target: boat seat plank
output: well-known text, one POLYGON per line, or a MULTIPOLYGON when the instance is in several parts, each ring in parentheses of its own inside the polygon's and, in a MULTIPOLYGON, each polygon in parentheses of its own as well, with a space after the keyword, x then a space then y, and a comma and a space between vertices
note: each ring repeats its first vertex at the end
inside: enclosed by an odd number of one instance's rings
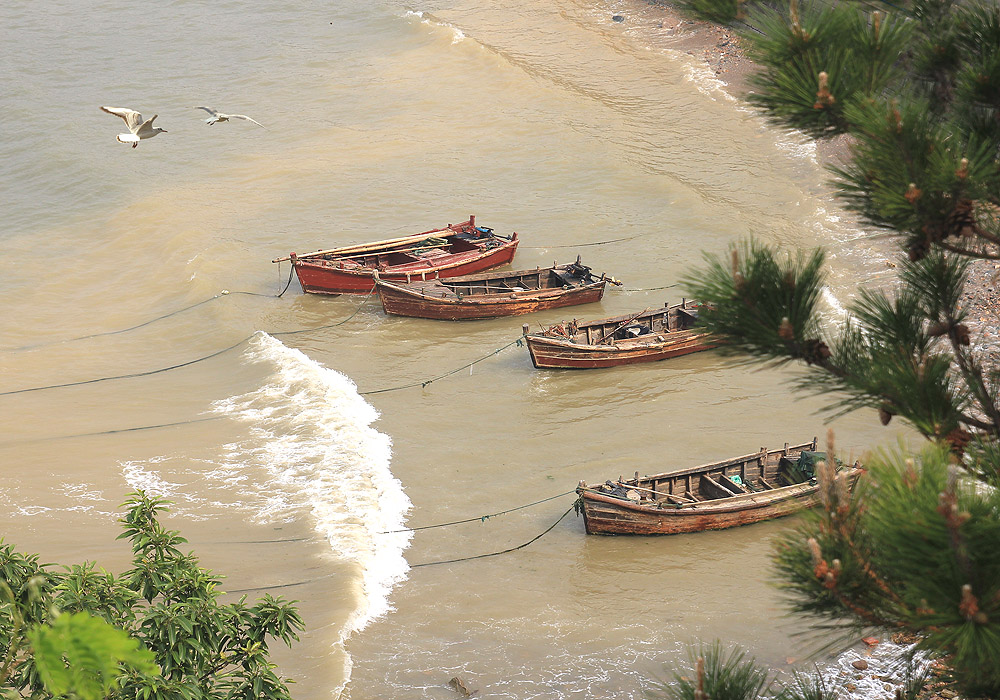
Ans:
POLYGON ((775 489, 776 487, 768 481, 762 477, 761 477, 757 480, 767 489, 775 489))
POLYGON ((738 484, 726 475, 720 475, 718 477, 720 485, 732 491, 736 494, 749 493, 750 491, 744 484, 738 484))
POLYGON ((732 491, 727 489, 714 479, 706 475, 702 475, 699 484, 699 488, 700 492, 710 499, 727 498, 737 495, 732 491))

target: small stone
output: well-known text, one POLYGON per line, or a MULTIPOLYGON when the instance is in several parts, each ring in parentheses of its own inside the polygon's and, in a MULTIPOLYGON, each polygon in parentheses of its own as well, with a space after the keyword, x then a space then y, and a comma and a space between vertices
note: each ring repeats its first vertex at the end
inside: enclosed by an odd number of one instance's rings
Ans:
POLYGON ((623 22, 625 18, 621 15, 614 15, 612 18, 613 21, 618 22, 623 22))
POLYGON ((854 692, 857 688, 856 684, 850 683, 849 683, 845 686, 849 693, 850 692, 854 692))
POLYGON ((860 640, 866 644, 866 645, 870 646, 874 646, 879 644, 880 639, 873 637, 865 637, 860 640))
POLYGON ((863 659, 859 659, 852 662, 853 667, 859 670, 867 670, 869 666, 868 662, 863 659))
POLYGON ((949 689, 942 689, 939 694, 944 698, 949 699, 949 700, 953 698, 958 697, 956 691, 949 689))

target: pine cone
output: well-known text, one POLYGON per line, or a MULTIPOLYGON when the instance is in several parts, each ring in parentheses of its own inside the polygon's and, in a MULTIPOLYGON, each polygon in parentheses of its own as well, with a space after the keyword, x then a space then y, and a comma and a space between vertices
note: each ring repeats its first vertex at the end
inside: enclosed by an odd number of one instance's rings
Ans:
POLYGON ((823 364, 831 357, 832 353, 827 345, 822 341, 818 339, 811 339, 804 342, 803 347, 803 359, 809 364, 823 364))
POLYGON ((880 407, 878 412, 880 421, 883 426, 888 425, 895 413, 891 411, 884 406, 880 407))
POLYGON ((956 427, 943 438, 950 444, 952 452, 958 456, 964 455, 965 448, 971 440, 972 436, 969 432, 960 427, 956 427))

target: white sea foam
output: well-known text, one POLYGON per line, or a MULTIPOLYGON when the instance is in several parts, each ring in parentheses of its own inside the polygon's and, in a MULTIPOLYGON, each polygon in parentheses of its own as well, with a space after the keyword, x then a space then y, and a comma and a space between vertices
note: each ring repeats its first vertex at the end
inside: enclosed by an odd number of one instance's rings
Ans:
POLYGON ((907 657, 913 656, 913 674, 920 674, 932 660, 925 653, 915 651, 913 645, 901 645, 885 641, 870 649, 852 649, 842 654, 830 665, 819 670, 827 689, 834 689, 837 697, 846 700, 890 700, 895 697, 895 690, 905 681, 907 668, 907 657), (868 665, 862 672, 851 664, 857 660, 864 660, 868 665))
POLYGON ((277 368, 266 384, 254 391, 216 403, 215 410, 251 424, 251 438, 225 446, 226 455, 215 476, 231 483, 236 479, 243 494, 253 494, 258 517, 268 520, 290 517, 308 508, 317 529, 329 542, 334 556, 359 570, 361 592, 358 607, 345 626, 345 637, 391 609, 389 595, 393 586, 407 575, 408 567, 403 555, 411 537, 410 533, 379 534, 404 527, 404 517, 411 505, 400 484, 390 472, 391 440, 370 426, 379 417, 377 411, 360 396, 354 383, 347 376, 318 364, 302 353, 263 333, 256 336, 246 352, 252 361, 271 363, 277 368))
POLYGON ((449 23, 438 19, 429 13, 421 11, 407 10, 403 16, 408 18, 412 17, 417 19, 423 24, 449 31, 451 35, 451 43, 456 44, 464 40, 466 36, 460 29, 449 23))

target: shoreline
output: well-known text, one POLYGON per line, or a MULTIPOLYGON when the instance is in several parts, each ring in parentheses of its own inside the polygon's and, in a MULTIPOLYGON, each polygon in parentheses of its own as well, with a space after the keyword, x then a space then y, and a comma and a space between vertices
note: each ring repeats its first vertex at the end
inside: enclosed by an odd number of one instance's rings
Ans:
MULTIPOLYGON (((684 17, 678 9, 665 0, 646 0, 649 7, 660 14, 659 22, 662 27, 674 34, 669 43, 670 48, 684 52, 701 61, 710 69, 732 97, 741 100, 753 89, 750 80, 757 66, 747 57, 737 33, 727 27, 700 20, 684 17)), ((971 332, 975 351, 982 361, 985 369, 1000 368, 1000 329, 995 322, 1000 311, 1000 261, 972 259, 969 265, 966 284, 961 299, 961 306, 967 313, 966 322, 971 332)), ((815 140, 817 157, 821 165, 832 165, 845 162, 850 158, 850 136, 844 135, 825 140, 815 140)), ((858 226, 867 232, 884 236, 885 232, 858 222, 858 226)), ((896 259, 886 258, 886 266, 896 267, 898 257, 905 255, 900 248, 896 259)))
MULTIPOLYGON (((704 62, 729 95, 741 101, 752 91, 751 77, 758 68, 746 55, 737 33, 727 27, 686 17, 667 0, 646 0, 648 6, 659 13, 658 25, 674 34, 668 45, 704 62)), ((904 686, 906 658, 914 652, 913 640, 888 635, 883 639, 867 637, 830 659, 823 669, 816 669, 826 685, 837 687, 838 697, 848 700, 873 700, 884 697, 890 698, 904 686)), ((1000 329, 995 321, 1000 309, 1000 261, 971 259, 960 304, 967 314, 966 322, 972 334, 972 347, 987 371, 1000 367, 1000 329)), ((916 672, 929 671, 929 678, 920 697, 924 700, 956 700, 953 691, 942 689, 936 678, 943 668, 940 663, 918 653, 915 657, 916 672)), ((816 140, 816 156, 822 166, 848 162, 850 156, 850 136, 844 135, 825 140, 816 140)), ((858 222, 858 226, 867 232, 885 235, 882 231, 858 222)), ((887 257, 886 266, 896 267, 898 261, 887 257)), ((904 255, 901 248, 896 259, 904 255)))

